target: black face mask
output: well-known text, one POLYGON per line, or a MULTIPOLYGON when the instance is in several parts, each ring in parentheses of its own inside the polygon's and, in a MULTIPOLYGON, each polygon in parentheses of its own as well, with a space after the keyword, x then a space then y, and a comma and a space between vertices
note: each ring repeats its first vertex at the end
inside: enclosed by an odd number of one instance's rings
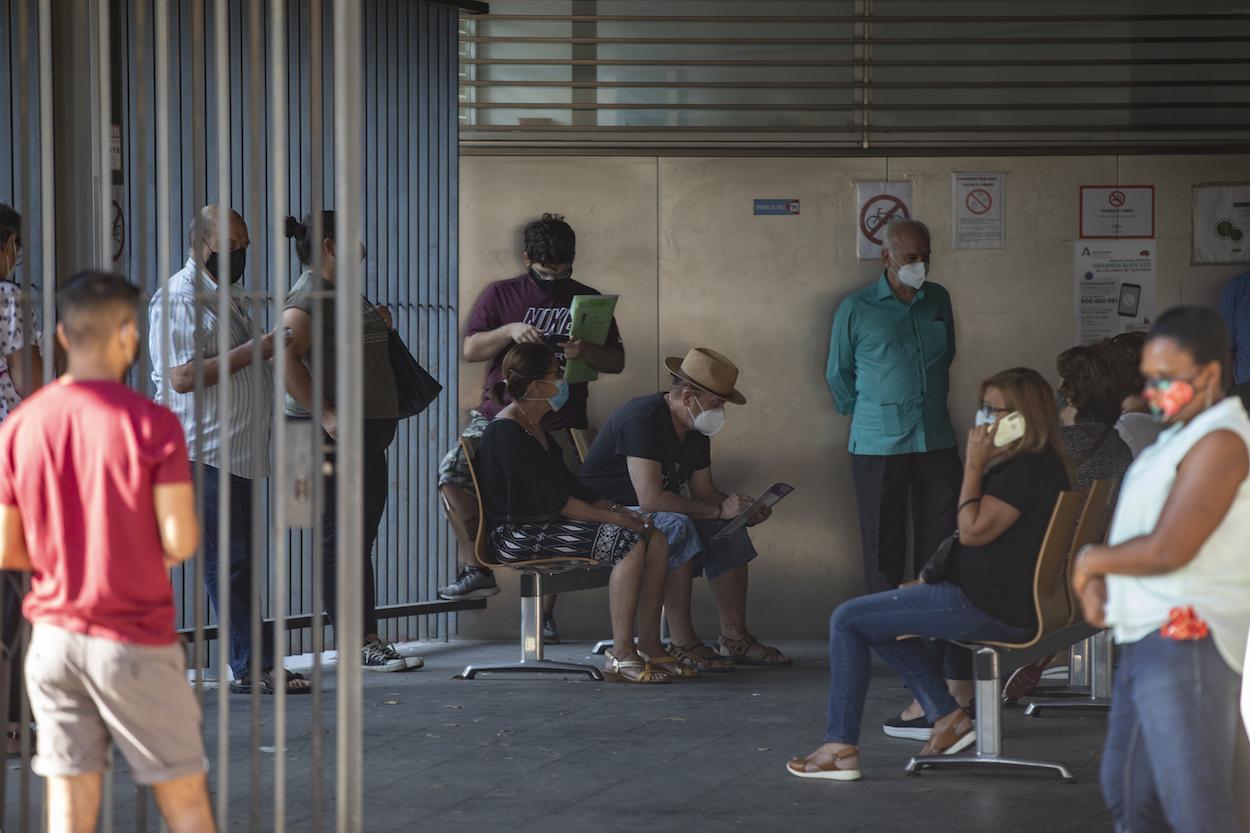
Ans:
MULTIPOLYGON (((246 264, 246 248, 230 252, 230 284, 236 283, 242 278, 246 264)), ((214 278, 219 284, 221 280, 218 270, 218 252, 211 252, 205 262, 205 268, 214 278)))

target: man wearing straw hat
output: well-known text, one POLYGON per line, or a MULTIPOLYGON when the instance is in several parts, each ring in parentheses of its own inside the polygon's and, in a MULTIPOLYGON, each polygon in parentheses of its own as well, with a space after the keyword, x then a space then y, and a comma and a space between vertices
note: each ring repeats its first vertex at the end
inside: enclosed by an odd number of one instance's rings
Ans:
POLYGON ((788 665, 791 661, 775 648, 763 645, 749 633, 746 623, 747 564, 758 555, 745 528, 721 540, 710 540, 721 527, 744 511, 750 511, 748 526, 764 522, 772 512, 763 505, 747 510, 751 498, 720 491, 711 474, 710 441, 726 423, 725 404, 745 405, 746 399, 737 389, 738 369, 724 354, 696 346, 682 359, 670 357, 664 363, 673 380, 670 390, 633 399, 616 410, 603 426, 581 470, 581 479, 603 497, 653 515, 655 526, 667 536, 670 552, 665 611, 672 640, 666 649, 678 660, 701 671, 729 671, 737 664, 788 665), (705 645, 695 632, 689 609, 694 576, 705 574, 714 594, 721 625, 718 652, 705 645))

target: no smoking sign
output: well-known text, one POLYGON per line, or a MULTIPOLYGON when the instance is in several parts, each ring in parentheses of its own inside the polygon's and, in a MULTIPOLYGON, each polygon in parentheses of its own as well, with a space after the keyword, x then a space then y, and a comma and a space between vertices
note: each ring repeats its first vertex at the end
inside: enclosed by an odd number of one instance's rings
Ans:
POLYGON ((1080 187, 1080 238, 1087 239, 1153 238, 1155 234, 1155 191, 1153 185, 1085 185, 1080 187))
POLYGON ((965 203, 969 211, 976 215, 983 215, 989 212, 993 205, 993 200, 992 196, 987 190, 977 188, 968 193, 965 199, 965 203))
POLYGON ((952 226, 952 246, 956 249, 998 249, 1006 247, 1005 216, 1005 173, 989 171, 952 172, 952 198, 951 202, 952 226))

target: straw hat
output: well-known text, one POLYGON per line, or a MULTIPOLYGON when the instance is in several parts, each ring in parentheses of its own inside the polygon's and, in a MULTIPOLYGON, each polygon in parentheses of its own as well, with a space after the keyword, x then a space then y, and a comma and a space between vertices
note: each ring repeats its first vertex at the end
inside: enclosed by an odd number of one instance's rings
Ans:
POLYGON ((739 373, 737 366, 724 355, 706 348, 697 347, 691 349, 683 360, 672 356, 665 360, 665 366, 672 375, 722 399, 738 405, 745 404, 746 399, 735 387, 739 373))

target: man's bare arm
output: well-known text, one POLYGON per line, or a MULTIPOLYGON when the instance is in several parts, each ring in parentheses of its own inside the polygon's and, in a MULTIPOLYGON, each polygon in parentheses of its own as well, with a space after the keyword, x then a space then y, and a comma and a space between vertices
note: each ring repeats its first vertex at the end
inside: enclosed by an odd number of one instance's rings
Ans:
POLYGON ((33 569, 25 543, 23 523, 17 506, 3 505, 0 508, 0 569, 27 572, 33 569))
POLYGON ((183 562, 194 555, 199 543, 199 527, 196 515, 193 485, 188 483, 163 484, 155 486, 153 490, 154 507, 166 565, 171 567, 183 562))
MULTIPOLYGON (((203 386, 208 387, 216 386, 220 380, 220 366, 215 356, 201 360, 195 360, 170 369, 169 374, 171 388, 176 392, 183 394, 192 392, 195 387, 196 365, 201 362, 203 366, 203 386)), ((228 352, 229 372, 231 376, 253 364, 255 350, 254 341, 250 340, 228 352)), ((264 361, 270 359, 273 354, 273 333, 268 333, 261 338, 261 356, 264 361)))
POLYGON ((722 518, 722 507, 720 502, 688 498, 664 489, 661 466, 658 461, 634 457, 627 457, 627 464, 632 484, 639 501, 640 509, 644 512, 668 512, 684 514, 696 519, 705 520, 722 518))

